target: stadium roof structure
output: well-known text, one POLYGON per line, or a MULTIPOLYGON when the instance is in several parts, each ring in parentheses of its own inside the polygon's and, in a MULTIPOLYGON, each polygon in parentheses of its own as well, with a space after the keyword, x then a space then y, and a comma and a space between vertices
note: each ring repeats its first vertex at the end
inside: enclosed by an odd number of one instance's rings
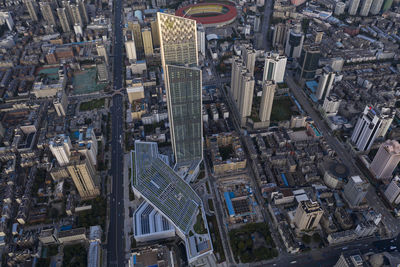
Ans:
POLYGON ((133 185, 138 192, 155 208, 185 234, 188 234, 196 218, 197 212, 201 204, 201 200, 194 191, 163 159, 162 155, 159 154, 157 143, 136 141, 135 144, 135 177, 133 185))

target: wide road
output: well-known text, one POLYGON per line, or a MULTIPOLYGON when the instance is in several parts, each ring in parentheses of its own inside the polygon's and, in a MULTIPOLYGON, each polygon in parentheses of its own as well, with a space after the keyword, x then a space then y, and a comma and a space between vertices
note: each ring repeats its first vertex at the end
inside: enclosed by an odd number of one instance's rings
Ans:
POLYGON ((265 0, 264 11, 264 13, 262 25, 262 32, 263 44, 265 51, 269 51, 270 50, 268 38, 267 39, 269 29, 270 27, 270 18, 272 13, 273 7, 273 0, 265 0))
MULTIPOLYGON (((120 267, 125 266, 125 258, 124 237, 123 188, 123 151, 122 147, 123 127, 123 97, 119 94, 115 94, 112 99, 111 115, 112 127, 112 139, 111 143, 112 155, 111 164, 112 182, 112 187, 110 195, 110 220, 107 245, 107 258, 108 266, 116 266, 120 267)), ((114 90, 118 90, 122 88, 122 64, 123 60, 122 55, 122 26, 121 22, 122 6, 122 0, 114 0, 114 34, 113 53, 114 57, 113 66, 113 86, 114 90)))

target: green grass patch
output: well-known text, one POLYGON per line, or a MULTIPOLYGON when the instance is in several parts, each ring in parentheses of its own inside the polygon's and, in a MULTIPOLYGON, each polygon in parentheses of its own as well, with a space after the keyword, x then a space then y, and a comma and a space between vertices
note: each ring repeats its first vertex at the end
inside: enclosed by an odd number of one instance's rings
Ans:
POLYGON ((105 98, 100 98, 102 99, 96 99, 86 102, 81 103, 80 106, 80 111, 88 111, 101 108, 104 108, 105 102, 105 98))
POLYGON ((199 210, 199 213, 198 213, 195 225, 193 227, 194 231, 198 234, 206 234, 207 232, 207 230, 204 224, 203 218, 202 215, 201 210, 199 210))
POLYGON ((218 261, 219 263, 223 262, 227 259, 226 258, 223 247, 222 242, 216 218, 216 216, 207 216, 207 219, 211 237, 214 251, 216 254, 217 252, 219 256, 218 261))
POLYGON ((80 244, 75 244, 77 245, 64 246, 63 266, 83 267, 87 266, 87 251, 84 245, 80 244))
POLYGON ((291 117, 293 113, 291 109, 291 107, 294 105, 289 97, 282 97, 284 98, 274 99, 271 114, 271 121, 283 121, 290 120, 291 117))
POLYGON ((275 245, 268 227, 265 223, 250 223, 238 229, 234 229, 229 232, 230 243, 235 257, 236 261, 240 261, 244 263, 254 262, 271 259, 278 255, 275 245))

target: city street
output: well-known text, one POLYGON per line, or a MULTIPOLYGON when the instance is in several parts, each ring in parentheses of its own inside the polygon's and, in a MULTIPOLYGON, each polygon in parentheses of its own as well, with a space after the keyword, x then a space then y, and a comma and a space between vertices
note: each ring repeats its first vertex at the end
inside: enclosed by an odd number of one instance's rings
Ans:
MULTIPOLYGON (((348 149, 331 134, 331 131, 326 124, 313 108, 304 92, 296 83, 293 79, 294 74, 288 71, 285 74, 286 81, 295 97, 299 103, 306 112, 313 120, 315 124, 323 134, 324 138, 342 161, 349 169, 352 175, 361 175, 362 173, 354 162, 354 160, 348 149)), ((390 236, 396 236, 399 232, 399 221, 393 217, 377 195, 374 187, 370 184, 366 198, 368 205, 376 211, 382 214, 382 220, 383 222, 390 232, 390 236)))
MULTIPOLYGON (((124 215, 123 182, 123 151, 122 147, 123 125, 123 97, 119 94, 115 94, 112 99, 111 115, 112 117, 112 139, 111 144, 112 158, 111 162, 112 182, 112 189, 110 195, 110 218, 107 248, 108 252, 107 257, 108 266, 125 266, 124 231, 124 215)), ((113 66, 113 86, 114 90, 118 90, 122 88, 123 84, 122 75, 122 64, 123 60, 122 55, 123 50, 122 43, 122 26, 121 22, 122 8, 122 0, 116 0, 114 3, 114 40, 113 53, 114 57, 113 66)))

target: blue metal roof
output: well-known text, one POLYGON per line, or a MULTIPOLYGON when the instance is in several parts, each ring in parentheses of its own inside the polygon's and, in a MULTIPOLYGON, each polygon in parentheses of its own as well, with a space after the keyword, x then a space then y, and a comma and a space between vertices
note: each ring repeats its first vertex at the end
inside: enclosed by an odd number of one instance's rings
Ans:
POLYGON ((226 203, 228 210, 228 212, 230 216, 234 216, 235 214, 231 200, 230 196, 230 192, 224 192, 224 195, 226 203))

